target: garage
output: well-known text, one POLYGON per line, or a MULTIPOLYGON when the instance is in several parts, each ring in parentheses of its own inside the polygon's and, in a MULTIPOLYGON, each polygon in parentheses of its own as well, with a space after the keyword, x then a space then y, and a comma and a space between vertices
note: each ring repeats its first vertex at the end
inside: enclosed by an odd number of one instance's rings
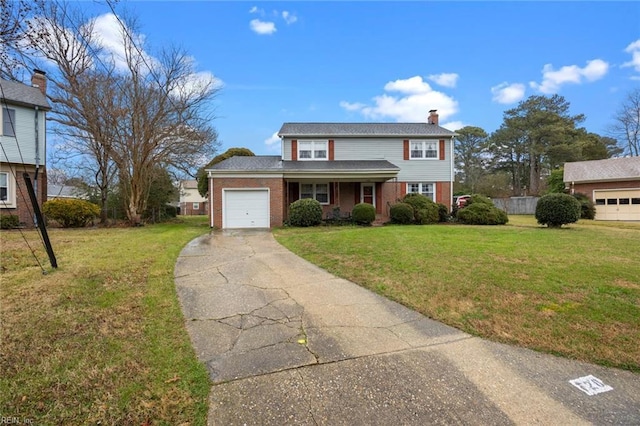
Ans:
POLYGON ((596 219, 601 220, 626 221, 640 221, 640 188, 636 189, 594 190, 594 197, 596 208, 596 219))
POLYGON ((259 188, 257 189, 223 189, 223 228, 270 228, 270 213, 269 209, 270 201, 269 188, 259 188))

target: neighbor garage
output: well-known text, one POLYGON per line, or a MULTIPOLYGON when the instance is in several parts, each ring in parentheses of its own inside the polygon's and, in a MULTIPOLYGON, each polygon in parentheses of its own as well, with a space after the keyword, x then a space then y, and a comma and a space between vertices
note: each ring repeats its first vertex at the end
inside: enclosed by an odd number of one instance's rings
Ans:
POLYGON ((623 190, 594 190, 594 196, 596 208, 596 218, 600 220, 640 221, 640 189, 627 189, 623 190))
POLYGON ((223 189, 223 202, 222 206, 223 212, 223 228, 270 228, 270 216, 269 207, 270 205, 269 188, 260 188, 258 189, 223 189))
POLYGON ((619 221, 640 221, 640 157, 627 157, 600 160, 566 163, 564 167, 564 178, 565 186, 571 194, 581 193, 587 195, 594 203, 596 207, 596 220, 619 221))

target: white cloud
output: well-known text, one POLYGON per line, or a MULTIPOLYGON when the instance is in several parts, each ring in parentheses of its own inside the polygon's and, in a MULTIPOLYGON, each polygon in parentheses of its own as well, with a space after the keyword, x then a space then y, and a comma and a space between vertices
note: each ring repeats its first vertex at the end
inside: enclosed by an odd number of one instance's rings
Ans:
POLYGON ((429 110, 437 109, 441 122, 454 114, 458 111, 458 102, 446 94, 433 90, 419 75, 406 79, 400 79, 389 82, 383 87, 386 92, 399 92, 400 96, 384 93, 373 98, 373 104, 355 103, 344 101, 340 102, 340 106, 348 111, 357 112, 370 119, 392 119, 399 122, 426 122, 429 110))
POLYGON ((202 72, 193 73, 175 82, 175 87, 172 89, 171 94, 178 97, 187 98, 201 94, 207 88, 219 89, 223 87, 223 81, 212 74, 211 72, 206 71, 202 72))
POLYGON ((440 123, 440 126, 452 131, 456 131, 466 126, 466 124, 461 121, 450 121, 452 122, 440 123))
POLYGON ((576 65, 564 66, 557 70, 554 70, 552 64, 546 64, 543 68, 543 79, 542 83, 531 82, 529 86, 546 94, 553 94, 557 92, 563 84, 581 84, 586 81, 595 81, 601 78, 608 72, 609 64, 601 59, 596 59, 587 62, 586 66, 581 68, 576 65))
MULTIPOLYGON (((640 38, 626 47, 625 52, 630 53, 632 57, 631 61, 623 63, 622 67, 632 67, 636 72, 640 72, 640 38)), ((632 77, 632 79, 638 79, 638 77, 632 77)))
POLYGON ((269 148, 270 151, 277 151, 281 148, 281 144, 280 146, 281 140, 279 136, 278 137, 278 132, 276 131, 268 138, 264 140, 265 145, 269 148))
POLYGON ((283 11, 282 13, 282 17, 288 25, 295 23, 298 19, 296 15, 293 14, 288 11, 283 11))
POLYGON ((250 21, 250 26, 251 30, 260 35, 270 35, 276 32, 277 30, 274 22, 262 21, 258 19, 254 19, 250 21))
POLYGON ((452 88, 455 88, 459 77, 459 75, 455 73, 443 73, 430 75, 427 78, 432 81, 441 86, 452 88))
POLYGON ((256 7, 258 6, 253 6, 249 11, 250 14, 256 13, 260 13, 260 10, 256 7))
POLYGON ((502 104, 511 104, 519 101, 524 98, 525 90, 525 84, 515 83, 510 84, 506 82, 500 84, 491 88, 493 96, 492 101, 502 104))

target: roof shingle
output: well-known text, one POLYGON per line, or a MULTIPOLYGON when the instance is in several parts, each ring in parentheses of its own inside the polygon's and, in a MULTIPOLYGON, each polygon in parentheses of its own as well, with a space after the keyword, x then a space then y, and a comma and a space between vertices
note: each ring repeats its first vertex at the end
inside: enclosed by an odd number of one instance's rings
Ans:
POLYGON ((619 158, 565 163, 564 168, 564 182, 589 182, 604 181, 631 180, 640 179, 640 157, 628 157, 624 158, 619 158))
POLYGON ((0 98, 8 103, 17 104, 27 106, 36 106, 50 111, 51 108, 45 96, 39 88, 30 86, 22 83, 0 79, 0 88, 1 86, 0 98))
POLYGON ((456 133, 434 124, 422 123, 327 123, 308 122, 304 123, 284 123, 278 133, 279 137, 326 137, 330 136, 341 137, 375 136, 386 137, 397 137, 401 136, 414 137, 431 137, 438 136, 451 137, 456 135, 456 133))

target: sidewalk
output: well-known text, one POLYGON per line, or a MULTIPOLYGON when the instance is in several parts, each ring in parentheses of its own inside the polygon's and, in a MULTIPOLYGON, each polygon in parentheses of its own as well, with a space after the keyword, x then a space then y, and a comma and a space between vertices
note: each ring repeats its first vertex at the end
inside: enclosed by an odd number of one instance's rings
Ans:
POLYGON ((187 327, 198 357, 208 368, 213 384, 210 397, 209 425, 253 424, 272 425, 295 424, 352 425, 363 424, 546 424, 640 424, 640 375, 568 360, 483 340, 434 321, 345 280, 336 277, 298 257, 279 245, 268 231, 223 231, 198 238, 185 247, 176 264, 175 280, 187 327), (590 374, 614 389, 591 396, 568 382, 590 374))

